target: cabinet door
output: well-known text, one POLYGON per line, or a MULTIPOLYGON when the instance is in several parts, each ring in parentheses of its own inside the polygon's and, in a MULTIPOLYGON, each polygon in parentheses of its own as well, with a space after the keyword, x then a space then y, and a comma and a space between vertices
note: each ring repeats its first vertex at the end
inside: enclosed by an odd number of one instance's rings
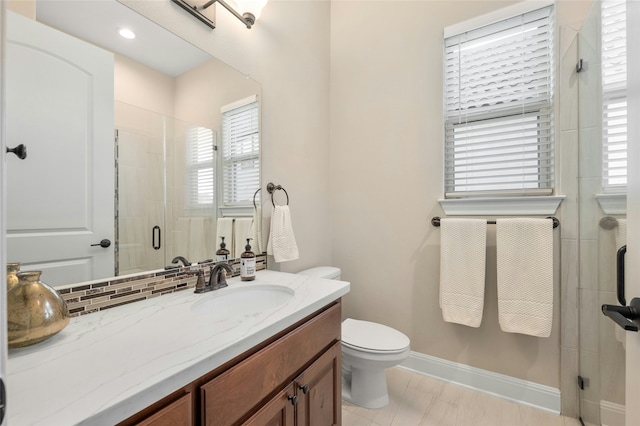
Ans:
POLYGON ((299 376, 295 383, 297 395, 297 426, 326 426, 341 425, 341 343, 337 342, 299 376))
POLYGON ((246 426, 294 426, 295 418, 295 406, 297 398, 295 394, 294 382, 284 390, 278 394, 264 406, 253 416, 242 425, 246 426))

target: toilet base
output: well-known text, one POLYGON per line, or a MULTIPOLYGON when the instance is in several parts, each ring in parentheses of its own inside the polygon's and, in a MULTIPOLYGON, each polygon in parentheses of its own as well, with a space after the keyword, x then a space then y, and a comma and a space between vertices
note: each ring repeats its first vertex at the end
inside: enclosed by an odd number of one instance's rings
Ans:
POLYGON ((359 406, 366 408, 381 408, 389 404, 389 402, 385 369, 370 369, 354 368, 351 366, 350 371, 343 371, 342 390, 342 398, 347 401, 359 406))

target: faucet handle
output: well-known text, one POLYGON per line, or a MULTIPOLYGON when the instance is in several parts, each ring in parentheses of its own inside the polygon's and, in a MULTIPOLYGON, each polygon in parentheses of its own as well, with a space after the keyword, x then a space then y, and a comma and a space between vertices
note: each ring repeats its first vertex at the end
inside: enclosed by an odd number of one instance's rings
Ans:
POLYGON ((206 287, 206 283, 204 277, 204 272, 201 268, 197 273, 197 280, 195 288, 195 292, 198 293, 204 292, 206 287))

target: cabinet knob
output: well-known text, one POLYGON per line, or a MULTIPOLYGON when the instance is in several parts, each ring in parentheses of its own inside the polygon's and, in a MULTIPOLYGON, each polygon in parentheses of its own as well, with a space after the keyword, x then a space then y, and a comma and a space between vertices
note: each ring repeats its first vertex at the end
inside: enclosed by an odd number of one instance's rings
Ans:
POLYGON ((307 384, 305 385, 299 385, 299 389, 302 390, 303 394, 307 394, 309 390, 309 385, 307 384))
POLYGON ((291 405, 296 405, 297 403, 297 396, 295 395, 290 395, 286 398, 293 404, 291 405))

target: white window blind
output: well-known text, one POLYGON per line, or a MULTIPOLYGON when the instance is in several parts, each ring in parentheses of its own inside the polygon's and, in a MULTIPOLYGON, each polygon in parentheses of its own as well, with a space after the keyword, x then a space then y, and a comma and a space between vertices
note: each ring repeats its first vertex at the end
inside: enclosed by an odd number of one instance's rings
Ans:
POLYGON ((188 170, 187 193, 187 205, 190 208, 212 208, 215 198, 215 145, 214 134, 212 130, 204 127, 192 127, 187 130, 187 145, 188 149, 187 154, 188 170))
POLYGON ((259 112, 258 103, 255 96, 245 99, 223 109, 222 120, 223 180, 224 184, 223 199, 224 206, 233 206, 252 205, 254 192, 260 187, 260 158, 259 135, 259 112))
POLYGON ((445 165, 445 193, 448 198, 488 195, 531 195, 552 193, 554 182, 554 159, 553 74, 554 28, 552 7, 546 7, 444 39, 445 165))
POLYGON ((626 9, 625 0, 602 0, 601 5, 601 62, 602 66, 603 146, 603 191, 609 193, 626 191, 627 177, 627 88, 626 9))

